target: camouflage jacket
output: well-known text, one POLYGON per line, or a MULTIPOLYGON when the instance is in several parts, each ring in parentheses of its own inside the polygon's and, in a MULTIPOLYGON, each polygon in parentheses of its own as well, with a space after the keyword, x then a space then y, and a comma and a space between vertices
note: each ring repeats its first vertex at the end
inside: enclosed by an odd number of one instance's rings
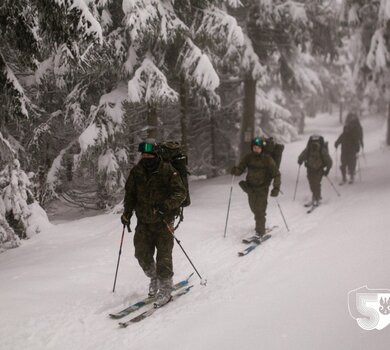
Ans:
POLYGON ((131 170, 125 186, 124 209, 124 213, 131 217, 134 210, 138 220, 143 223, 156 223, 164 219, 170 222, 177 213, 180 206, 186 197, 186 189, 177 171, 168 163, 161 161, 156 171, 149 174, 140 162, 131 170), (163 205, 167 209, 163 216, 155 209, 163 205))
POLYGON ((281 175, 275 162, 272 157, 263 153, 259 154, 252 152, 244 156, 244 158, 240 161, 239 165, 233 168, 234 169, 233 173, 238 176, 242 174, 247 168, 248 170, 246 178, 247 185, 252 188, 267 187, 271 184, 273 179, 273 187, 280 189, 281 183, 281 175))

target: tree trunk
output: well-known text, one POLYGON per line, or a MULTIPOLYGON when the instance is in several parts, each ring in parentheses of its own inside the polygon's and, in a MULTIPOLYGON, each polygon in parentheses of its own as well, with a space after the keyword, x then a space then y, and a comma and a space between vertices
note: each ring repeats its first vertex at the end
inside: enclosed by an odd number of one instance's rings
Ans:
POLYGON ((187 128, 188 102, 187 90, 186 87, 184 78, 183 75, 180 79, 180 116, 181 138, 181 144, 183 149, 186 154, 188 154, 188 132, 187 128))
POLYGON ((390 145, 390 103, 389 101, 388 108, 388 112, 387 129, 387 134, 386 141, 387 145, 390 145))
POLYGON ((147 124, 147 128, 148 126, 147 133, 147 137, 156 139, 157 137, 158 124, 157 109, 155 105, 150 104, 148 105, 147 124))
POLYGON ((256 90, 256 81, 249 77, 244 81, 244 98, 243 115, 241 127, 241 140, 240 155, 241 157, 245 154, 250 150, 250 145, 251 141, 254 136, 254 128, 255 112, 256 90))
POLYGON ((299 123, 298 134, 302 135, 304 134, 305 122, 305 114, 303 110, 301 110, 300 113, 299 119, 299 123))

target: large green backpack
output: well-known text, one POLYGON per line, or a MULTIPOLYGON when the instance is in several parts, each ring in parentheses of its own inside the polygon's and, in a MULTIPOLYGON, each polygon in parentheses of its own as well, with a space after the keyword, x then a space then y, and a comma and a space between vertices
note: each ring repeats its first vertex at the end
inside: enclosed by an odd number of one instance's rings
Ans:
POLYGON ((307 145, 307 158, 305 164, 306 167, 310 169, 317 170, 325 166, 324 153, 328 153, 328 143, 324 141, 324 137, 317 135, 312 135, 309 139, 307 145))
POLYGON ((166 141, 158 145, 159 153, 163 161, 170 163, 177 171, 181 177, 181 178, 186 189, 186 198, 182 203, 181 207, 188 207, 191 203, 189 191, 188 178, 189 173, 187 168, 188 162, 188 158, 181 146, 179 142, 173 141, 166 141))
POLYGON ((281 163, 282 155, 285 146, 274 141, 275 140, 271 137, 268 138, 263 140, 263 149, 264 153, 269 155, 272 157, 276 164, 279 170, 279 168, 281 163))

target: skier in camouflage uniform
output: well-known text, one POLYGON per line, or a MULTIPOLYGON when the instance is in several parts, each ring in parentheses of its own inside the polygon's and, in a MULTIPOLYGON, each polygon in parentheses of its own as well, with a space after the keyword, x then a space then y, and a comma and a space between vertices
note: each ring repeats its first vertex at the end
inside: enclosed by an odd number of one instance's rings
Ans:
POLYGON ((328 175, 332 166, 332 160, 327 149, 327 144, 325 144, 323 137, 318 135, 312 135, 309 139, 308 143, 306 147, 298 157, 298 164, 300 165, 304 162, 307 169, 307 176, 312 194, 312 201, 305 206, 319 206, 321 198, 321 185, 322 177, 328 175))
POLYGON ((359 147, 363 148, 363 131, 359 120, 356 114, 350 112, 347 116, 343 132, 335 142, 335 149, 341 144, 341 164, 340 168, 342 175, 342 182, 339 184, 341 185, 347 182, 347 170, 350 177, 350 183, 354 183, 355 170, 356 168, 357 154, 361 148, 359 147))
POLYGON ((143 158, 131 170, 125 186, 124 211, 121 220, 123 225, 129 226, 131 217, 135 210, 137 222, 134 238, 135 255, 146 276, 150 278, 149 295, 156 296, 156 306, 162 306, 171 300, 173 268, 172 257, 174 238, 169 231, 167 225, 173 228, 173 222, 179 207, 186 197, 186 190, 179 174, 169 163, 162 161, 157 152, 157 146, 154 139, 148 139, 138 146, 143 158), (156 259, 153 258, 156 250, 156 259))
POLYGON ((281 176, 277 166, 272 157, 263 153, 263 141, 260 137, 256 137, 251 142, 251 153, 245 155, 238 165, 232 168, 231 173, 233 175, 239 176, 247 169, 246 181, 241 181, 240 184, 241 188, 248 194, 248 200, 250 208, 254 215, 256 224, 255 230, 257 235, 261 238, 265 233, 266 213, 269 188, 273 180, 273 188, 271 191, 271 196, 275 197, 279 194, 281 183, 281 176))

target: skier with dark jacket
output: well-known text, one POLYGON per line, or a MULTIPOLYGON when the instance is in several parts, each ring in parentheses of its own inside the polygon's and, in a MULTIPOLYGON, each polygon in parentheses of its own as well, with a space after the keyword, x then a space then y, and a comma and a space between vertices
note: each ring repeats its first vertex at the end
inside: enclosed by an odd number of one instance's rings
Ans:
POLYGON ((357 155, 360 149, 360 147, 363 148, 363 131, 359 120, 356 114, 350 112, 347 116, 344 128, 342 133, 336 141, 335 144, 335 149, 341 144, 341 164, 340 168, 342 175, 342 182, 339 184, 341 185, 347 182, 347 171, 350 177, 350 183, 354 182, 355 171, 356 167, 357 155))
POLYGON ((328 175, 332 166, 332 160, 330 156, 325 142, 322 136, 316 135, 312 135, 309 140, 305 149, 301 153, 298 158, 298 164, 300 165, 304 162, 307 169, 307 176, 312 194, 312 198, 311 202, 307 203, 306 206, 319 206, 321 198, 321 185, 322 177, 328 175))
POLYGON ((154 139, 148 139, 139 145, 139 152, 141 152, 141 159, 131 170, 125 186, 124 209, 121 219, 123 225, 129 226, 131 217, 134 211, 137 218, 137 223, 134 238, 135 255, 146 276, 150 278, 149 291, 149 296, 156 296, 156 306, 162 306, 171 300, 173 269, 172 254, 174 239, 167 226, 173 227, 173 222, 179 207, 186 197, 186 189, 179 174, 169 163, 162 161, 157 152, 157 146, 154 139), (156 259, 153 257, 156 250, 156 259))
POLYGON ((256 226, 255 228, 256 234, 260 237, 265 236, 265 229, 267 202, 269 190, 272 180, 273 182, 273 188, 271 191, 271 196, 275 197, 279 194, 281 183, 281 176, 278 167, 272 157, 263 152, 263 141, 260 137, 256 137, 251 142, 251 152, 243 157, 238 166, 233 167, 230 174, 239 176, 247 169, 246 181, 241 181, 240 185, 242 188, 248 195, 249 206, 255 217, 256 226))

